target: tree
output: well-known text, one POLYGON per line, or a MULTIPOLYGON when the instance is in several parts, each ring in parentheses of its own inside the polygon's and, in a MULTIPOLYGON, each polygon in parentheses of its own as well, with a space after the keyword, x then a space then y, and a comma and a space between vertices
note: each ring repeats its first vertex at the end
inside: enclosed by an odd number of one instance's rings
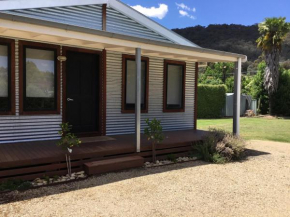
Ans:
POLYGON ((269 111, 272 115, 272 110, 273 94, 277 91, 278 87, 279 77, 279 63, 280 55, 282 48, 282 44, 287 34, 290 30, 290 23, 287 23, 285 17, 281 17, 277 18, 266 18, 265 21, 259 24, 259 30, 260 36, 257 40, 257 46, 262 49, 265 57, 266 65, 264 79, 264 86, 268 93, 269 97, 269 111))
POLYGON ((199 80, 199 83, 206 84, 213 84, 211 85, 224 84, 226 81, 227 77, 231 76, 233 75, 234 67, 235 67, 233 63, 229 63, 219 62, 218 63, 214 63, 207 66, 205 73, 203 74, 199 80))
POLYGON ((269 106, 268 95, 266 90, 264 86, 264 81, 263 83, 266 65, 265 61, 262 61, 262 62, 258 64, 257 71, 256 75, 253 78, 253 80, 250 85, 250 94, 253 98, 258 100, 258 113, 263 114, 269 113, 268 112, 269 106))

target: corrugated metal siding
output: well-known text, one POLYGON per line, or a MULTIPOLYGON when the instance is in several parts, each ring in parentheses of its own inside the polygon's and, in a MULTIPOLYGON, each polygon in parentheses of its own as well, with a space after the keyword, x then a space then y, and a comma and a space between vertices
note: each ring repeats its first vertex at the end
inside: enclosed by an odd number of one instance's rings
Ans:
POLYGON ((15 40, 15 113, 18 117, 19 113, 19 51, 18 40, 15 40))
MULTIPOLYGON (((86 5, 82 6, 76 6, 56 7, 46 8, 24 9, 18 10, 0 11, 3 13, 25 17, 48 21, 82 27, 91 29, 102 30, 102 5, 86 5)), ((167 38, 160 35, 154 31, 138 23, 132 19, 114 9, 107 7, 107 31, 110 32, 133 36, 154 40, 174 43, 167 38)))
POLYGON ((144 26, 140 24, 123 14, 111 8, 107 8, 107 31, 122 34, 149 39, 154 40, 166 42, 173 42, 168 39, 151 30, 144 26))
MULTIPOLYGON (((148 113, 141 113, 141 129, 143 132, 145 125, 145 119, 147 118, 151 119, 155 118, 160 119, 164 130, 172 130, 193 129, 194 115, 194 90, 195 68, 195 62, 187 62, 185 108, 185 112, 169 113, 163 113, 163 63, 164 59, 154 57, 149 59, 149 100, 148 113)), ((134 133, 135 122, 135 118, 134 114, 127 114, 121 113, 121 96, 122 74, 122 54, 115 52, 107 52, 107 117, 106 122, 107 124, 106 129, 107 135, 134 133)))
MULTIPOLYGON (((194 96, 195 62, 187 62, 185 108, 185 112, 173 113, 163 113, 163 63, 164 59, 154 57, 150 57, 149 64, 149 110, 147 114, 141 114, 141 129, 144 129, 146 118, 156 118, 162 121, 164 130, 172 130, 193 129, 194 109, 194 96)), ((0 143, 27 141, 56 139, 60 137, 56 133, 60 130, 59 125, 62 121, 62 115, 47 115, 19 116, 19 78, 18 41, 16 41, 15 57, 16 57, 15 65, 16 107, 16 114, 13 116, 0 116, 0 143)), ((134 114, 125 114, 121 113, 121 95, 122 73, 122 54, 118 52, 107 52, 107 125, 106 127, 107 135, 134 133, 135 118, 134 114)), ((61 80, 62 78, 62 69, 61 71, 61 80)), ((62 94, 62 86, 61 91, 62 94)))
POLYGON ((57 133, 59 129, 60 131, 59 125, 62 121, 61 115, 50 115, 40 116, 0 116, 0 143, 15 142, 26 141, 55 139, 60 138, 57 133))
POLYGON ((15 94, 15 101, 16 110, 15 115, 7 116, 0 116, 0 143, 17 142, 25 141, 44 140, 55 139, 59 138, 58 132, 60 129, 59 125, 62 121, 62 115, 37 115, 29 116, 27 115, 23 116, 19 116, 19 53, 18 42, 19 41, 15 40, 15 89, 16 87, 15 94))

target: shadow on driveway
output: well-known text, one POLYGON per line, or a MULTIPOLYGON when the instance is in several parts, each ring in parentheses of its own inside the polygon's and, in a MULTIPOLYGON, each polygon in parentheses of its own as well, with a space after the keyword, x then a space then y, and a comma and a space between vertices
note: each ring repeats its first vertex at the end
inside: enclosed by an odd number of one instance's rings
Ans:
MULTIPOLYGON (((73 191, 95 187, 104 185, 125 180, 135 178, 167 172, 200 166, 206 166, 211 164, 203 161, 198 160, 194 161, 174 164, 151 168, 139 168, 122 171, 114 173, 110 173, 96 176, 91 176, 86 179, 63 184, 59 183, 55 185, 51 186, 41 187, 35 189, 31 189, 26 191, 18 192, 17 191, 5 193, 0 193, 0 205, 2 204, 11 203, 19 201, 23 201, 41 197, 60 194, 73 191)), ((253 157, 263 155, 267 155, 271 153, 263 152, 251 149, 246 149, 246 154, 244 159, 238 162, 242 163, 248 159, 248 157, 253 157)))

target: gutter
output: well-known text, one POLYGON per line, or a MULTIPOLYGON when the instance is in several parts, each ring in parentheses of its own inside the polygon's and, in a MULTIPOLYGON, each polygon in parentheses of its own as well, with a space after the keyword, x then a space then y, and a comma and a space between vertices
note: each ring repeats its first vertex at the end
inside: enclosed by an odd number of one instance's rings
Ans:
POLYGON ((43 26, 52 27, 66 30, 67 31, 73 31, 90 34, 103 36, 111 38, 137 42, 154 45, 173 48, 178 49, 198 52, 230 57, 241 58, 243 62, 247 62, 247 56, 245 55, 221 51, 198 47, 195 47, 164 42, 148 39, 131 36, 115 33, 108 32, 100 30, 91 29, 82 27, 59 23, 31 18, 8 14, 0 12, 0 18, 13 21, 22 22, 43 26))

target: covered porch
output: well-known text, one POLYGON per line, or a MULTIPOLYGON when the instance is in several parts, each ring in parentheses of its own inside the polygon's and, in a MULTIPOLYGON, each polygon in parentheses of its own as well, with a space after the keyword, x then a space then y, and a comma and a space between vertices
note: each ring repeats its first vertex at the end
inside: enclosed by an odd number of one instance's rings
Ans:
MULTIPOLYGON (((7 144, 0 144, 0 180, 15 179, 30 180, 44 176, 64 175, 67 174, 67 168, 65 156, 66 152, 56 145, 57 140, 51 140, 47 141, 38 141, 7 144)), ((71 156, 72 172, 83 171, 83 163, 109 159, 115 159, 128 156, 140 156, 144 158, 144 161, 151 161, 152 149, 151 144, 143 134, 141 136, 141 141, 142 145, 139 153, 136 153, 135 136, 136 135, 131 134, 127 135, 120 135, 107 137, 99 137, 95 142, 93 137, 84 139, 84 141, 79 147, 75 147, 71 156)), ((179 131, 169 131, 165 132, 165 138, 163 142, 157 145, 156 151, 158 159, 166 159, 170 153, 176 156, 188 156, 192 149, 192 145, 202 140, 203 136, 206 135, 206 131, 194 130, 181 130, 179 131)))
MULTIPOLYGON (((197 115, 196 110, 198 94, 197 92, 198 62, 236 62, 235 82, 234 119, 233 132, 239 135, 239 119, 241 80, 241 65, 243 61, 246 61, 247 57, 243 55, 207 49, 203 48, 164 42, 130 36, 115 33, 105 32, 106 23, 103 19, 103 31, 90 29, 47 21, 41 21, 31 18, 25 18, 25 25, 20 17, 4 14, 0 18, 0 36, 17 40, 23 40, 58 45, 62 47, 69 47, 78 49, 97 50, 102 51, 102 68, 103 72, 101 81, 108 82, 107 69, 112 66, 106 64, 106 52, 117 52, 134 55, 136 59, 136 90, 135 105, 135 146, 138 153, 141 149, 140 145, 141 141, 140 137, 142 130, 141 131, 142 119, 140 101, 141 103, 141 56, 145 56, 163 59, 174 59, 187 62, 196 63, 194 81, 193 79, 195 89, 193 99, 193 107, 194 121, 193 128, 197 130, 196 121, 197 115)), ((110 97, 106 91, 109 86, 105 85, 101 87, 102 95, 101 107, 100 111, 102 118, 100 125, 102 129, 101 135, 106 135, 106 122, 108 118, 108 102, 105 101, 110 97)), ((65 120, 64 116, 67 100, 65 94, 59 96, 61 103, 59 111, 63 121, 65 120)), ((65 55, 61 49, 58 60, 64 65, 65 55)), ((15 116, 20 118, 18 102, 16 103, 15 116)), ((60 75, 61 85, 60 90, 65 86, 61 71, 60 75)), ((15 85, 17 89, 19 85, 19 80, 15 79, 15 85)), ((16 94, 20 91, 16 89, 16 94)), ((151 117, 154 117, 153 112, 151 117)))

